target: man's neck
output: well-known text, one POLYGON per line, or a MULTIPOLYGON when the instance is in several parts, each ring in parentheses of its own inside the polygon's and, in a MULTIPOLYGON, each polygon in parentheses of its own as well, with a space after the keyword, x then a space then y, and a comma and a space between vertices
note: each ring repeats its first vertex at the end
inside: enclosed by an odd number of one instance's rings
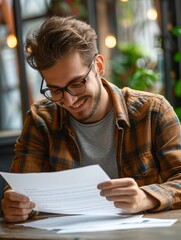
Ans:
POLYGON ((99 121, 105 117, 111 110, 113 105, 112 102, 112 98, 107 87, 103 86, 102 91, 100 102, 99 108, 97 109, 99 113, 97 116, 97 121, 99 121))

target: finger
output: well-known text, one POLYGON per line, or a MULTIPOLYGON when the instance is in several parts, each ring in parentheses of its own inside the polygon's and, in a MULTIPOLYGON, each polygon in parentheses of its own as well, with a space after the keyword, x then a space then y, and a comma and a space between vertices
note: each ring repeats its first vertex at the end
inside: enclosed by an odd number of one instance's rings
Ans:
POLYGON ((2 209, 4 215, 4 219, 8 222, 17 222, 26 220, 29 216, 29 215, 32 211, 32 209, 31 204, 29 208, 16 208, 7 206, 3 206, 2 209))
POLYGON ((8 199, 3 199, 2 202, 2 208, 8 208, 10 207, 23 209, 23 208, 27 209, 31 209, 35 207, 35 204, 34 203, 30 201, 26 202, 12 201, 8 199))
POLYGON ((102 190, 100 191, 100 195, 105 197, 112 196, 122 196, 126 195, 129 196, 133 196, 137 195, 139 189, 138 188, 136 185, 134 186, 135 185, 127 187, 123 187, 108 189, 102 190))
POLYGON ((32 208, 26 208, 28 209, 20 208, 16 208, 10 207, 8 208, 4 208, 3 211, 4 215, 7 216, 21 216, 30 214, 32 212, 32 208))
POLYGON ((133 180, 135 179, 129 178, 124 178, 120 179, 114 179, 107 181, 101 183, 97 185, 97 188, 101 190, 114 188, 119 187, 125 187, 133 185, 134 185, 137 183, 133 180))
POLYGON ((20 222, 24 221, 28 219, 29 215, 32 211, 33 210, 27 210, 25 213, 25 210, 23 214, 23 212, 19 212, 19 210, 17 213, 17 209, 12 209, 14 208, 8 210, 12 210, 11 211, 10 213, 6 213, 4 214, 4 218, 6 222, 20 222))
POLYGON ((29 215, 31 212, 29 214, 21 215, 6 215, 8 214, 4 215, 4 218, 7 223, 8 222, 19 222, 24 221, 28 219, 29 215))
POLYGON ((12 190, 9 190, 5 192, 4 195, 4 199, 7 199, 12 201, 23 202, 25 203, 29 201, 29 198, 27 196, 17 193, 12 190))
POLYGON ((5 207, 1 210, 3 210, 4 218, 6 221, 11 222, 16 222, 26 220, 31 212, 32 212, 32 209, 31 208, 25 209, 17 208, 9 207, 5 207))
POLYGON ((132 203, 136 201, 136 197, 134 196, 126 195, 122 195, 124 196, 109 196, 105 198, 109 201, 110 201, 122 203, 132 203))

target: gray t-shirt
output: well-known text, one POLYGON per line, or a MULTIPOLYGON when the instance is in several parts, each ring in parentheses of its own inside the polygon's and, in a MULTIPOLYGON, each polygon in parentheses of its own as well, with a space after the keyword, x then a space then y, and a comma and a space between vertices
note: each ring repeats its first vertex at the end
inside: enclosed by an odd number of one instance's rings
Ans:
POLYGON ((74 118, 70 117, 70 121, 75 130, 81 154, 81 159, 80 166, 85 166, 89 165, 98 164, 103 168, 110 178, 118 178, 118 173, 116 159, 116 149, 114 137, 115 126, 114 119, 114 114, 113 109, 100 121, 92 124, 83 124, 75 120, 74 118))

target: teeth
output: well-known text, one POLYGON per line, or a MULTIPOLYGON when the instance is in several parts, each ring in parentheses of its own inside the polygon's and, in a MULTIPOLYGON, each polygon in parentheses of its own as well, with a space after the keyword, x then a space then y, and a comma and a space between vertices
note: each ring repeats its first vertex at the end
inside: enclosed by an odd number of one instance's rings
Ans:
POLYGON ((83 101, 76 104, 74 104, 74 106, 71 107, 75 109, 78 108, 86 101, 84 99, 83 101))

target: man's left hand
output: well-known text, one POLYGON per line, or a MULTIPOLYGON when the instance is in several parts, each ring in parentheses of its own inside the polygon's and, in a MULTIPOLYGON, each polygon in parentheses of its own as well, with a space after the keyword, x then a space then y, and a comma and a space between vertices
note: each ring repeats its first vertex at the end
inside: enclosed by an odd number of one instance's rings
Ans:
POLYGON ((113 201, 116 208, 120 208, 125 210, 130 213, 135 213, 143 211, 150 209, 152 209, 159 205, 159 201, 141 189, 137 184, 134 179, 130 178, 123 178, 119 179, 115 179, 111 180, 101 183, 97 186, 100 191, 100 195, 104 197, 109 201, 113 201))

